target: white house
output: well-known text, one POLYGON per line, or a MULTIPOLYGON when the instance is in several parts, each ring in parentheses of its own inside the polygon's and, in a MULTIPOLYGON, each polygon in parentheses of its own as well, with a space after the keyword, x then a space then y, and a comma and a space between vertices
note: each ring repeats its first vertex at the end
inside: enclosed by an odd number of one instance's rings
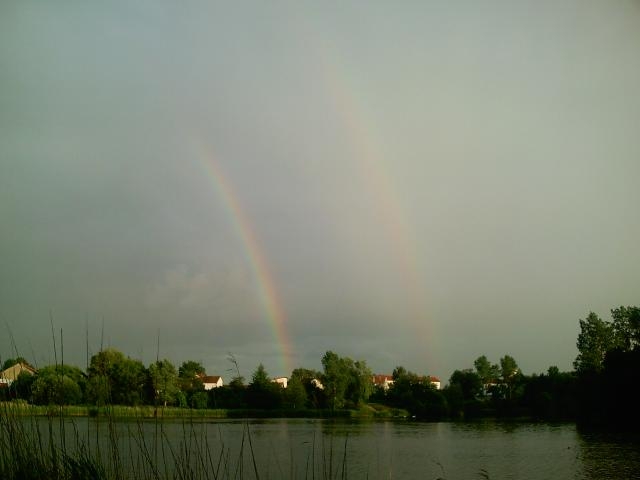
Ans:
POLYGON ((286 389, 288 384, 288 378, 286 377, 277 377, 272 380, 272 381, 280 385, 284 388, 286 389))
POLYGON ((200 378, 204 386, 204 390, 210 390, 214 388, 218 388, 224 386, 223 380, 221 376, 202 376, 200 378))
POLYGON ((372 376, 372 382, 374 386, 383 388, 386 392, 394 382, 392 375, 380 374, 376 374, 372 376))
POLYGON ((7 386, 11 385, 11 383, 17 379, 20 374, 24 372, 33 375, 37 373, 35 369, 29 365, 25 363, 16 363, 16 364, 0 372, 0 385, 7 386))
POLYGON ((439 378, 434 376, 430 376, 428 377, 427 377, 429 381, 436 389, 440 390, 441 388, 441 382, 439 378))
MULTIPOLYGON (((377 374, 372 376, 372 381, 374 386, 383 388, 386 392, 394 383, 393 376, 384 374, 377 374)), ((417 378, 418 382, 423 383, 428 382, 432 385, 439 390, 441 389, 441 382, 439 378, 434 376, 419 376, 417 378)))

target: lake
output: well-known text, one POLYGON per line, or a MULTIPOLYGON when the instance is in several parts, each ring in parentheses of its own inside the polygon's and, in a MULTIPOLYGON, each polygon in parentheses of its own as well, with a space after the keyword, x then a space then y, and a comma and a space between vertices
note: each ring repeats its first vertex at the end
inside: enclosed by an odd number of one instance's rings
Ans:
POLYGON ((412 421, 355 421, 316 419, 219 420, 190 422, 182 420, 107 421, 81 418, 64 421, 68 447, 75 444, 71 439, 75 431, 95 447, 97 440, 103 455, 113 456, 109 445, 117 445, 118 459, 136 479, 154 475, 149 469, 149 459, 157 463, 160 476, 189 468, 203 478, 214 478, 214 472, 221 478, 256 478, 256 470, 259 478, 438 479, 469 479, 480 478, 503 479, 611 479, 640 478, 640 435, 581 432, 572 424, 521 423, 488 421, 469 423, 427 423, 412 421))

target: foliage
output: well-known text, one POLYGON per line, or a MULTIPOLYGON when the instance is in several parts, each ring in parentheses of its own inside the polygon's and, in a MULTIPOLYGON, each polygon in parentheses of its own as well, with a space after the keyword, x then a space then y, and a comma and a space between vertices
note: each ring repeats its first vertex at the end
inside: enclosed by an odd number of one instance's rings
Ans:
POLYGON ((29 364, 24 357, 19 356, 16 358, 9 358, 4 361, 1 370, 3 371, 19 363, 29 365, 29 364))
POLYGON ((199 391, 191 395, 190 403, 190 407, 196 409, 202 410, 207 408, 208 404, 208 394, 204 391, 199 391))
POLYGON ((461 400, 466 401, 473 400, 482 395, 483 389, 482 381, 478 373, 471 369, 466 369, 464 370, 456 370, 451 376, 449 382, 449 386, 457 385, 460 390, 461 400))
POLYGON ((612 323, 611 325, 613 330, 615 347, 624 351, 630 351, 634 348, 640 345, 640 308, 633 306, 626 307, 622 306, 611 310, 612 323))
POLYGON ((584 320, 579 320, 580 330, 581 330, 577 340, 577 346, 579 353, 574 363, 574 368, 580 373, 595 373, 599 372, 603 369, 605 356, 606 352, 613 349, 615 345, 612 324, 604 321, 593 312, 590 312, 584 320))
POLYGON ((514 358, 509 355, 506 355, 500 359, 500 374, 503 382, 507 383, 511 383, 519 371, 518 366, 514 358))
POLYGON ((142 403, 146 400, 145 390, 148 374, 142 362, 127 357, 120 351, 110 348, 101 351, 91 357, 88 373, 89 376, 87 398, 92 404, 102 405, 111 403, 125 405, 137 405, 142 403))
POLYGON ((532 375, 525 384, 522 402, 529 410, 533 417, 546 420, 558 420, 575 418, 576 412, 576 375, 571 372, 560 372, 556 366, 551 366, 546 374, 532 375))
POLYGON ((86 382, 86 378, 83 372, 79 368, 67 365, 59 365, 55 366, 46 366, 40 369, 36 375, 30 379, 26 379, 26 374, 18 376, 23 385, 31 384, 31 396, 34 403, 43 405, 52 404, 62 405, 69 404, 80 404, 83 400, 83 392, 86 382))
POLYGON ((81 370, 76 367, 59 365, 44 367, 40 369, 31 387, 31 391, 34 403, 41 405, 74 405, 82 403, 83 399, 83 394, 80 384, 84 385, 84 375, 81 370))
POLYGON ((474 365, 477 373, 480 378, 483 385, 486 385, 497 382, 496 381, 500 375, 500 370, 498 366, 499 365, 491 364, 485 355, 483 355, 474 360, 474 365))
POLYGON ((370 396, 373 389, 372 378, 373 374, 364 361, 356 361, 351 364, 350 381, 347 388, 346 397, 354 407, 358 407, 362 403, 366 402, 370 396))
POLYGON ((102 406, 111 403, 110 393, 111 391, 109 377, 102 375, 92 375, 88 378, 86 398, 88 402, 93 405, 102 406))
POLYGON ((322 359, 322 363, 324 370, 322 380, 330 406, 332 410, 343 408, 347 403, 351 406, 356 407, 361 403, 366 401, 372 392, 372 373, 364 361, 354 361, 348 357, 341 357, 331 351, 327 351, 322 359))
MULTIPOLYGON (((297 368, 292 371, 289 383, 300 383, 304 388, 306 396, 306 407, 315 409, 324 408, 327 404, 327 400, 325 390, 319 387, 319 381, 322 377, 322 373, 317 371, 303 368, 297 368)), ((300 400, 298 397, 298 404, 300 400)))
POLYGON ((208 391, 208 405, 213 408, 218 408, 241 409, 247 407, 247 388, 244 383, 244 378, 238 374, 237 376, 233 377, 229 383, 221 388, 215 388, 208 391))
POLYGON ((247 389, 247 400, 250 407, 260 409, 272 409, 279 408, 282 403, 282 387, 278 384, 271 381, 263 365, 259 364, 252 376, 252 380, 247 389))
MULTIPOLYGON (((90 407, 97 412, 110 405, 134 405, 151 404, 176 405, 204 411, 207 407, 231 409, 239 415, 251 408, 253 413, 284 408, 292 415, 305 415, 312 409, 332 409, 321 415, 349 415, 348 411, 363 414, 372 409, 364 403, 371 400, 388 408, 408 410, 412 415, 427 419, 529 415, 543 419, 572 419, 605 425, 640 426, 640 413, 635 407, 640 399, 629 386, 640 383, 640 308, 631 306, 611 309, 611 321, 605 321, 592 312, 583 320, 579 320, 580 330, 577 340, 578 355, 575 361, 576 372, 562 372, 554 365, 545 373, 528 376, 521 373, 513 356, 505 355, 494 365, 484 354, 473 361, 473 367, 454 371, 446 388, 440 392, 432 386, 428 377, 419 376, 399 365, 393 372, 394 383, 389 390, 378 389, 373 393, 372 374, 365 361, 358 361, 327 351, 321 359, 323 372, 298 367, 292 372, 287 390, 272 382, 263 364, 258 365, 247 387, 233 358, 237 375, 225 387, 204 391, 200 377, 206 372, 201 364, 191 360, 184 361, 178 370, 167 360, 155 362, 147 369, 140 361, 132 359, 115 349, 104 349, 92 357, 86 374, 74 366, 45 366, 34 376, 23 372, 9 389, 3 389, 4 398, 23 399, 43 406, 88 403, 99 407, 90 407)), ((5 361, 5 367, 25 359, 19 358, 5 361)))
POLYGON ((602 320, 592 311, 586 319, 578 321, 581 329, 577 343, 579 353, 574 363, 578 375, 577 384, 578 413, 580 422, 606 426, 610 428, 635 429, 640 428, 640 411, 636 408, 640 397, 635 393, 637 389, 628 387, 640 383, 640 308, 633 306, 621 307, 611 310, 612 322, 602 320))
POLYGON ((179 391, 177 372, 173 364, 169 360, 165 359, 157 361, 150 365, 149 370, 150 381, 157 401, 164 405, 172 404, 176 400, 176 396, 179 391))
POLYGON ((511 399, 513 395, 513 389, 517 379, 519 373, 519 369, 517 364, 514 358, 509 355, 504 355, 500 360, 500 371, 501 379, 503 384, 506 388, 506 398, 511 399))
POLYGON ((321 361, 324 371, 322 378, 322 382, 326 388, 330 409, 335 410, 344 406, 344 399, 349 380, 348 367, 348 360, 340 358, 338 355, 331 351, 327 351, 321 361))
POLYGON ((287 388, 284 395, 286 407, 296 410, 307 408, 307 400, 308 398, 306 390, 302 380, 299 376, 292 376, 290 380, 289 380, 287 388))
POLYGON ((201 363, 189 360, 188 361, 184 361, 178 370, 178 377, 181 390, 182 390, 191 394, 198 391, 202 391, 204 388, 202 381, 200 377, 205 375, 205 370, 201 363))
POLYGON ((11 384, 11 388, 17 398, 27 400, 32 400, 32 395, 31 393, 33 384, 36 380, 36 376, 32 374, 22 371, 18 376, 16 380, 11 384))
POLYGON ((400 366, 394 369, 393 374, 394 381, 387 393, 386 397, 387 405, 408 410, 413 415, 421 418, 430 419, 438 419, 446 417, 448 413, 448 403, 445 397, 431 382, 428 376, 419 376, 413 372, 407 371, 404 367, 400 366))

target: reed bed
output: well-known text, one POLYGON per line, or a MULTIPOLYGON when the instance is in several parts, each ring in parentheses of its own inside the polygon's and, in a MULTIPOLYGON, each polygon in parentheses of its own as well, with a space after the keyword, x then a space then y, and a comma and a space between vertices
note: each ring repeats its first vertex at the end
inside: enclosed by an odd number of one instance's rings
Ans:
POLYGON ((117 407, 108 407, 101 410, 99 417, 87 419, 86 427, 81 427, 73 414, 80 415, 82 408, 32 406, 22 403, 7 402, 0 405, 0 479, 7 480, 57 479, 64 480, 136 480, 271 479, 300 478, 317 480, 346 479, 348 470, 347 439, 341 445, 334 445, 334 440, 317 442, 314 436, 306 460, 298 466, 292 457, 285 467, 269 456, 256 454, 249 422, 243 421, 239 446, 227 444, 224 438, 213 439, 205 433, 206 425, 194 410, 190 418, 183 417, 180 423, 182 430, 178 440, 168 438, 162 409, 157 409, 153 420, 149 420, 150 411, 143 408, 135 418, 124 419, 117 407))

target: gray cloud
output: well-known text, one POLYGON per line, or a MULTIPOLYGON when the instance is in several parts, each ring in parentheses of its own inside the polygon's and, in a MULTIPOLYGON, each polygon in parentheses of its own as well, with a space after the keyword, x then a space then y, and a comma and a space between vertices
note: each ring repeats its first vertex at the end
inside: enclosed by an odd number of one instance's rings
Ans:
MULTIPOLYGON (((205 2, 177 7, 156 2, 125 2, 99 6, 70 1, 52 5, 4 2, 0 10, 0 319, 10 327, 21 353, 42 364, 53 360, 48 310, 53 311, 55 330, 63 329, 67 359, 82 366, 86 360, 85 323, 93 352, 105 343, 150 362, 159 353, 177 361, 200 359, 210 371, 226 372, 228 351, 237 355, 246 376, 261 360, 272 374, 282 374, 281 350, 261 295, 263 289, 232 214, 195 143, 205 145, 224 172, 250 224, 286 314, 294 365, 320 368, 320 356, 328 349, 368 361, 376 371, 389 372, 397 365, 445 377, 485 353, 494 361, 508 352, 526 372, 544 371, 551 363, 568 370, 576 353, 577 320, 592 309, 605 316, 610 307, 637 303, 640 281, 638 163, 640 13, 633 3, 613 8, 598 2, 459 5, 426 4, 408 7, 303 4, 216 6, 205 2)), ((12 355, 8 335, 1 335, 0 355, 12 355)))

